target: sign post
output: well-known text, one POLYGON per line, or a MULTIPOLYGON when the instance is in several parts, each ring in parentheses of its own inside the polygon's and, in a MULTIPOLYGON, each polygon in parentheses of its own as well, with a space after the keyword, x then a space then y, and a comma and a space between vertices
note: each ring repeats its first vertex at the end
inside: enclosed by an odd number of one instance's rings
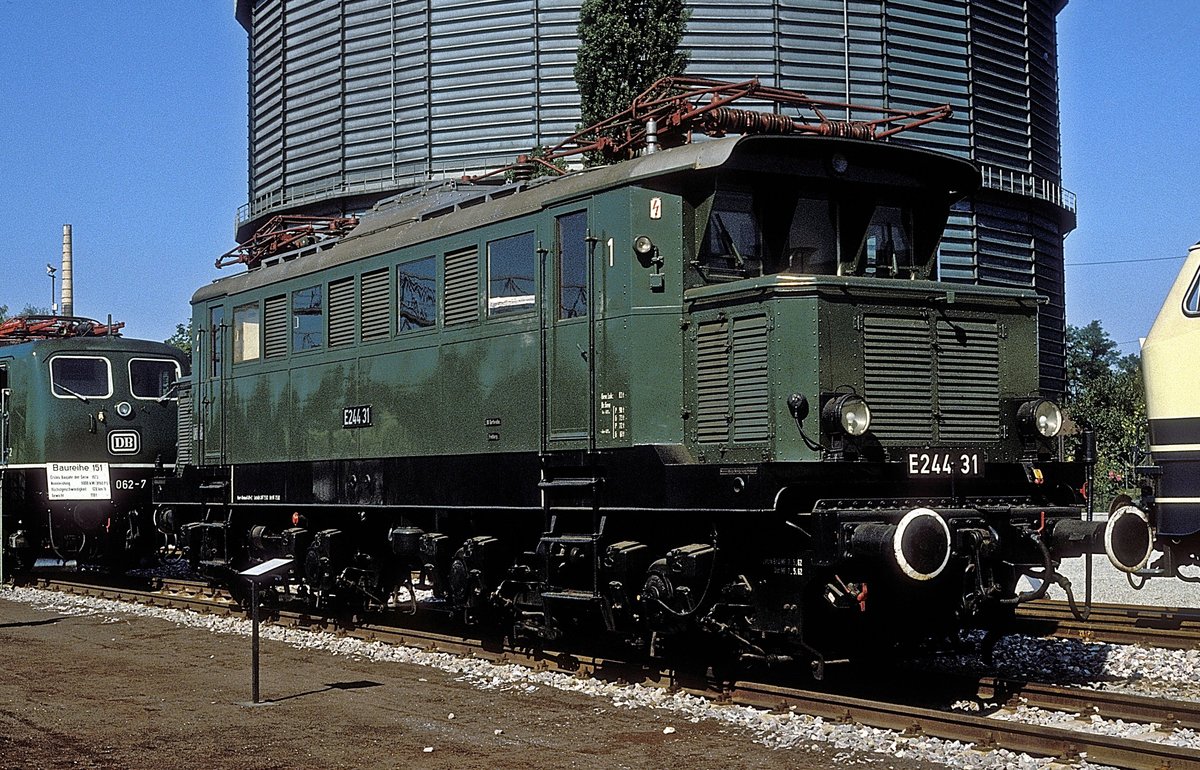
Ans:
POLYGON ((250 581, 251 591, 252 634, 252 701, 249 705, 260 706, 259 669, 259 637, 260 615, 258 589, 260 583, 286 573, 292 566, 294 559, 278 558, 264 562, 244 571, 238 574, 250 581))

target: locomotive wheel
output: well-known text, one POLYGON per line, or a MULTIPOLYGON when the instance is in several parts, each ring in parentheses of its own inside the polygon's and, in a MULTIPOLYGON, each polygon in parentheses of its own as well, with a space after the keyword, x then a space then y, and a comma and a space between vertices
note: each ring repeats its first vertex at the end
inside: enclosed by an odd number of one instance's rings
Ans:
POLYGON ((467 607, 470 597, 470 571, 462 558, 455 558, 450 567, 448 579, 449 590, 448 594, 451 602, 456 608, 463 609, 467 607))
POLYGON ((680 630, 681 622, 676 613, 686 611, 686 607, 680 607, 682 600, 670 578, 665 560, 661 560, 651 565, 639 597, 645 622, 652 631, 669 632, 680 630))
POLYGON ((28 552, 5 548, 3 556, 3 573, 0 577, 0 584, 7 582, 13 579, 15 575, 22 574, 28 571, 32 563, 32 551, 28 552))

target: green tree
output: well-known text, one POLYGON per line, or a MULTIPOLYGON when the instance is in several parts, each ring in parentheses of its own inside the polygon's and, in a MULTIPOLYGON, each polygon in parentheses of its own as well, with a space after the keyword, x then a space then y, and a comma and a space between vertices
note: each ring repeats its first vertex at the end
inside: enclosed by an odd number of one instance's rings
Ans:
POLYGON ((690 58, 688 53, 679 49, 690 13, 685 9, 683 0, 583 0, 578 29, 580 41, 574 75, 581 97, 582 125, 588 126, 628 108, 633 98, 660 78, 682 74, 690 58))
POLYGON ((1111 372, 1118 362, 1119 358, 1116 344, 1103 329, 1099 321, 1095 320, 1083 327, 1068 326, 1066 333, 1066 359, 1068 391, 1072 387, 1077 387, 1111 372))
POLYGON ((27 304, 18 312, 10 313, 8 305, 0 305, 0 322, 16 317, 34 315, 42 315, 47 316, 53 314, 49 308, 37 306, 32 304, 27 304))
MULTIPOLYGON (((1064 404, 1072 419, 1082 428, 1090 428, 1096 432, 1098 455, 1096 474, 1095 502, 1098 508, 1104 508, 1118 494, 1137 495, 1131 470, 1140 460, 1147 437, 1147 420, 1140 358, 1136 355, 1120 356, 1116 344, 1096 320, 1084 327, 1067 326, 1067 390, 1064 404)), ((1072 447, 1078 452, 1078 436, 1072 447)))
POLYGON ((163 342, 176 347, 190 357, 192 349, 192 322, 190 318, 186 325, 178 323, 174 334, 163 342))

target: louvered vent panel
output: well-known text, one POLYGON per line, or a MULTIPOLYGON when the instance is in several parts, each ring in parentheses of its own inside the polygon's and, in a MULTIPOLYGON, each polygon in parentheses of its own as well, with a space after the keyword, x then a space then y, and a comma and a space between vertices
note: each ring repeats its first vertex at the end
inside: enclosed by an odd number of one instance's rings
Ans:
POLYGON ((732 394, 733 412, 733 440, 743 442, 764 441, 770 437, 768 350, 768 323, 765 314, 735 319, 733 323, 733 390, 732 394))
POLYGON ((864 321, 864 356, 865 396, 872 410, 872 432, 881 440, 895 442, 924 442, 932 438, 932 359, 930 332, 927 321, 921 318, 867 317, 864 321))
POLYGON ((696 370, 695 380, 697 393, 696 438, 699 443, 727 442, 729 434, 729 361, 728 324, 724 320, 700 324, 697 331, 696 370))
POLYGON ((939 436, 942 442, 977 442, 999 440, 999 347, 996 323, 939 320, 937 324, 938 354, 938 395, 940 415, 939 436))
POLYGON ((192 388, 190 380, 182 380, 177 389, 177 465, 190 464, 192 460, 193 436, 193 428, 194 422, 193 415, 192 388))
POLYGON ((353 344, 355 340, 355 280, 353 276, 331 282, 329 286, 329 341, 330 347, 339 347, 353 344))
POLYGON ((267 298, 265 302, 265 320, 264 324, 265 350, 265 357, 269 359, 287 356, 288 332, 288 311, 286 294, 274 297, 267 298))
POLYGON ((390 269, 387 268, 362 274, 360 293, 361 329, 361 338, 364 343, 387 339, 390 335, 390 269))
POLYGON ((477 249, 471 248, 461 251, 448 253, 445 258, 445 287, 444 324, 448 326, 458 324, 474 322, 478 319, 479 303, 477 249))

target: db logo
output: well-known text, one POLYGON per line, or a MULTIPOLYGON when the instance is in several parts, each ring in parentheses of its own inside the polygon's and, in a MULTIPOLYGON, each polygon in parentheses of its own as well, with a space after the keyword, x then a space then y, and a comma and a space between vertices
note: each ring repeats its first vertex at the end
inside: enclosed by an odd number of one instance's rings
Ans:
POLYGON ((134 430, 118 430, 112 431, 108 434, 108 447, 110 454, 117 455, 131 455, 140 452, 140 434, 134 430))

